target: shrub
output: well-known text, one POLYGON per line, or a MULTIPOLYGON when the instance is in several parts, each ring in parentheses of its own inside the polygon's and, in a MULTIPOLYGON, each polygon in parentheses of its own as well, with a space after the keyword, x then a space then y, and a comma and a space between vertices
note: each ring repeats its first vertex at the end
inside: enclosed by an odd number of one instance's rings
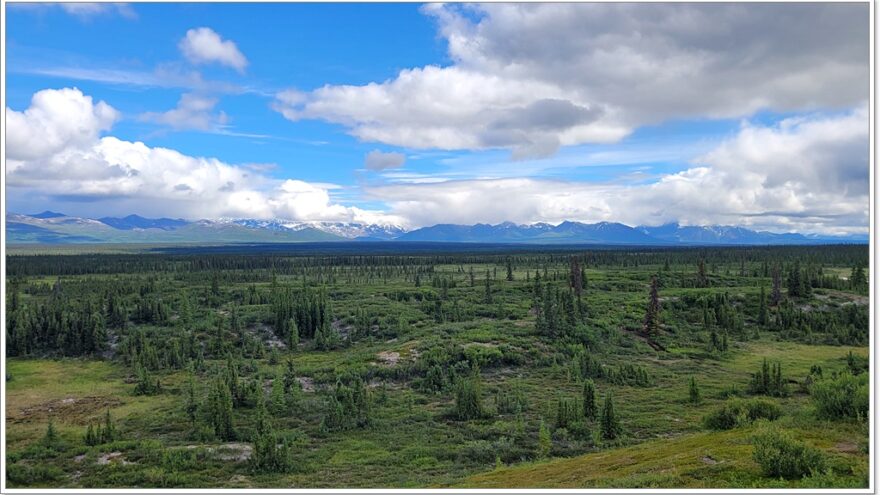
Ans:
POLYGON ((825 469, 825 459, 822 453, 818 450, 794 439, 791 434, 773 429, 769 429, 760 433, 753 438, 754 451, 753 458, 759 465, 764 475, 776 478, 797 479, 825 469))
POLYGON ((759 419, 776 420, 782 415, 782 408, 775 402, 764 399, 753 399, 745 402, 746 414, 749 420, 754 421, 759 419))
POLYGON ((742 411, 731 403, 727 403, 704 417, 703 422, 707 428, 719 430, 727 430, 736 427, 739 423, 739 414, 742 411))
POLYGON ((249 459, 249 466, 252 472, 257 473, 287 473, 293 470, 294 465, 292 457, 292 446, 288 439, 280 438, 274 431, 271 430, 258 434, 254 440, 253 456, 249 459))
POLYGON ((475 373, 475 376, 469 378, 461 379, 456 387, 454 416, 460 420, 466 420, 478 418, 485 415, 485 411, 482 404, 481 397, 481 389, 478 377, 475 373))
POLYGON ((17 463, 7 465, 6 478, 10 485, 26 486, 41 483, 60 480, 64 477, 64 473, 58 468, 54 466, 30 466, 25 464, 17 463))
POLYGON ((776 420, 783 414, 780 406, 774 402, 764 399, 753 399, 748 401, 736 400, 730 400, 719 408, 705 416, 703 422, 708 429, 725 430, 748 424, 759 419, 776 420))
POLYGON ((816 381, 811 385, 810 392, 818 417, 827 419, 867 418, 869 406, 868 374, 863 373, 857 376, 847 373, 843 373, 835 378, 816 381))
POLYGON ((775 363, 771 366, 765 358, 760 369, 757 373, 753 374, 748 390, 749 394, 762 395, 767 395, 780 397, 788 395, 787 388, 782 373, 781 363, 775 363))

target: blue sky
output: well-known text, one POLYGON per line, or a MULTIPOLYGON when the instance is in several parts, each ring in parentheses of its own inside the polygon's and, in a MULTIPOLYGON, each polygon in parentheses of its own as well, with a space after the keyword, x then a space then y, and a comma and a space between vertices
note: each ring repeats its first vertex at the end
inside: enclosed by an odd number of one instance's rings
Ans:
POLYGON ((745 15, 709 5, 610 8, 600 5, 538 6, 424 6, 413 4, 175 4, 87 5, 77 11, 57 5, 7 5, 7 112, 14 112, 7 165, 10 211, 33 212, 49 208, 80 215, 137 213, 180 217, 255 216, 297 220, 395 223, 409 227, 441 222, 602 220, 652 224, 667 222, 744 224, 776 231, 864 232, 867 220, 867 121, 867 57, 852 47, 868 39, 859 6, 755 6, 745 15), (717 20, 726 35, 704 32, 680 21, 705 15, 717 20), (773 26, 774 9, 787 9, 796 26, 781 30, 773 26), (48 150, 29 150, 39 131, 57 137, 48 150), (718 195, 714 203, 693 198, 703 193, 718 195), (508 197, 522 199, 514 208, 503 208, 508 197), (116 111, 100 116, 99 101, 116 111), (830 197, 837 206, 820 212, 830 197), (828 129, 842 131, 829 142, 828 129), (60 113, 69 101, 73 114, 60 113))

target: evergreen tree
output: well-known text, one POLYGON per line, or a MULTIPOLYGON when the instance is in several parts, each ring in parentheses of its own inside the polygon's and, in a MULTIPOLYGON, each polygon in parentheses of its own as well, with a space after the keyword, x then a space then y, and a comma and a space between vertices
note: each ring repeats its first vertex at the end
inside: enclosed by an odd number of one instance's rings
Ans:
POLYGON ((115 441, 117 438, 115 427, 114 427, 109 409, 108 409, 105 414, 103 427, 100 431, 100 443, 109 443, 115 441))
POLYGON ((692 376, 689 381, 689 401, 693 404, 699 404, 701 401, 701 395, 696 381, 694 377, 692 376))
POLYGON ((570 259, 570 278, 569 280, 570 286, 574 291, 576 296, 580 299, 583 289, 584 277, 584 273, 577 258, 572 256, 570 259))
POLYGON ((233 398, 227 381, 218 377, 215 381, 209 404, 209 416, 211 424, 217 437, 223 440, 227 441, 235 439, 235 432, 233 424, 233 398))
POLYGON ((760 291, 759 302, 758 322, 761 326, 768 324, 768 319, 766 299, 765 290, 763 286, 762 286, 760 291))
POLYGON ((781 281, 780 268, 775 264, 771 272, 772 280, 772 285, 770 299, 770 305, 777 308, 782 298, 781 289, 781 281))
POLYGON ((705 263, 704 259, 701 258, 698 263, 696 282, 696 287, 700 288, 704 288, 709 287, 709 281, 706 270, 705 263))
POLYGON ((292 318, 289 320, 288 337, 286 340, 287 347, 291 352, 296 350, 298 346, 300 339, 299 330, 295 318, 292 318))
POLYGON ((653 335, 659 333, 660 327, 660 313, 661 309, 659 300, 658 289, 658 283, 657 278, 655 275, 651 280, 651 285, 648 304, 644 321, 643 330, 646 334, 653 335))
POLYGON ((274 414, 278 415, 282 415, 287 408, 289 402, 288 400, 288 396, 285 392, 284 380, 276 375, 272 382, 272 387, 270 397, 271 408, 274 414))
POLYGON ((454 416, 460 420, 468 420, 478 418, 485 415, 485 411, 482 404, 481 395, 481 390, 478 372, 475 371, 470 378, 461 378, 456 386, 454 416))
POLYGON ((492 303, 492 290, 491 288, 490 273, 487 269, 485 279, 484 302, 487 305, 492 303))
POLYGON ((513 267, 512 262, 510 258, 507 258, 506 267, 507 272, 506 279, 508 281, 513 281, 514 279, 513 267))
POLYGON ((551 433, 542 418, 540 423, 538 435, 538 447, 537 458, 542 459, 548 457, 550 453, 552 446, 551 433))
POLYGON ((586 419, 592 421, 596 420, 598 416, 598 406, 596 400, 596 389, 593 381, 589 379, 584 381, 582 394, 583 414, 586 419))
POLYGON ((611 391, 606 394, 602 411, 601 424, 601 431, 602 437, 606 440, 615 440, 621 433, 621 426, 614 410, 613 399, 611 391))
MULTIPOLYGON (((54 420, 51 418, 49 418, 46 431, 42 440, 42 444, 47 447, 51 447, 55 446, 58 442, 58 436, 56 430, 54 426, 54 420)), ((60 285, 60 281, 56 283, 60 285)))
POLYGON ((195 426, 196 418, 196 414, 198 410, 198 402, 196 396, 196 391, 194 375, 192 369, 190 369, 187 384, 187 396, 185 406, 185 411, 193 427, 195 426))

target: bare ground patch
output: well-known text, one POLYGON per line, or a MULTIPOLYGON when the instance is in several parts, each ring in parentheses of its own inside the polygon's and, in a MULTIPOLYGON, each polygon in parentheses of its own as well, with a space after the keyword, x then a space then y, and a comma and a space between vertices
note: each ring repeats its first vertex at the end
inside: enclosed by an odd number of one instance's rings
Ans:
POLYGON ((107 396, 88 396, 86 397, 70 397, 49 401, 38 405, 25 407, 15 411, 7 411, 7 421, 14 423, 44 422, 50 417, 63 419, 67 422, 84 423, 110 408, 123 404, 119 399, 107 396))
POLYGON ((397 365, 401 357, 399 352, 389 351, 382 351, 377 354, 377 359, 380 365, 387 367, 392 367, 397 365))

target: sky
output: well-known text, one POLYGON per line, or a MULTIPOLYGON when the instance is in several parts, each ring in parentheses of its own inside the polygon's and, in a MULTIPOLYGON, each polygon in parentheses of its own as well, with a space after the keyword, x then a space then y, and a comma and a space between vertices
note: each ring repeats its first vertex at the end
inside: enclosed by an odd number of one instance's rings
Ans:
POLYGON ((869 15, 867 3, 755 4, 170 4, 6 4, 6 210, 30 214, 48 209, 85 217, 138 215, 194 219, 249 218, 376 223, 412 228, 442 223, 620 222, 630 225, 738 225, 760 230, 830 234, 867 234, 869 219, 869 15))

